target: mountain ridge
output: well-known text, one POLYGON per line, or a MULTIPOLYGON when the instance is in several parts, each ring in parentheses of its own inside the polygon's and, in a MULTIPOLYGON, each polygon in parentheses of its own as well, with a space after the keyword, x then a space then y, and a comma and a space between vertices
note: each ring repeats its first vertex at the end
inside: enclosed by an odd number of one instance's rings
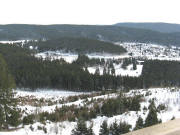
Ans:
POLYGON ((7 25, 0 25, 0 40, 11 40, 32 39, 56 39, 62 37, 80 37, 106 41, 115 42, 134 42, 153 43, 165 45, 176 45, 176 46, 180 45, 180 32, 172 33, 163 33, 155 31, 144 29, 132 28, 115 26, 113 25, 101 25, 103 26, 95 25, 37 25, 17 24, 11 24, 7 25))
POLYGON ((113 25, 118 26, 125 27, 134 28, 138 28, 151 30, 160 32, 165 33, 169 33, 180 32, 180 24, 172 23, 156 22, 136 22, 138 23, 134 22, 126 22, 122 23, 117 23, 113 25))

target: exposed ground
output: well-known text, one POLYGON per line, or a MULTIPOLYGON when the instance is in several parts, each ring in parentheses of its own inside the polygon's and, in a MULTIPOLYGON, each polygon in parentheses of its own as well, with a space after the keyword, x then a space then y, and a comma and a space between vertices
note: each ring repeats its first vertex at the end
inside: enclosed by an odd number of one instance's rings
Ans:
POLYGON ((175 119, 177 120, 173 120, 165 123, 160 124, 150 127, 142 129, 132 132, 125 134, 126 135, 180 135, 180 119, 175 119))

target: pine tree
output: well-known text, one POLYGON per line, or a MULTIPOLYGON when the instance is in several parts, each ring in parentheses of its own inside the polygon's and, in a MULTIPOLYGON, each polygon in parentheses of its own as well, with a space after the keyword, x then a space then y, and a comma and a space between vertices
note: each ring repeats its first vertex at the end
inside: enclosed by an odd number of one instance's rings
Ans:
POLYGON ((119 128, 117 122, 115 121, 110 127, 110 134, 113 135, 120 135, 119 128))
POLYGON ((144 126, 143 120, 140 116, 136 122, 136 125, 134 129, 135 130, 142 129, 144 126))
POLYGON ((13 90, 15 88, 15 84, 13 79, 8 70, 7 65, 5 61, 1 55, 0 56, 0 128, 4 127, 4 128, 8 129, 8 125, 17 126, 17 123, 19 123, 19 118, 20 116, 18 110, 16 108, 17 101, 14 97, 14 93, 15 94, 13 90))
POLYGON ((137 61, 133 60, 133 70, 136 70, 137 68, 136 62, 137 61))
POLYGON ((107 73, 106 68, 104 65, 103 71, 103 75, 105 75, 107 73))
POLYGON ((111 74, 114 75, 115 75, 115 69, 113 65, 111 69, 111 74))
POLYGON ((149 107, 149 112, 147 117, 145 121, 145 125, 146 127, 154 125, 159 123, 157 116, 157 109, 155 107, 154 102, 152 102, 149 107))
POLYGON ((120 122, 119 125, 119 134, 124 134, 129 132, 131 127, 131 125, 130 125, 125 122, 120 122))
POLYGON ((100 128, 100 132, 99 135, 109 135, 109 129, 106 121, 103 121, 103 122, 100 128))
POLYGON ((78 120, 76 128, 72 130, 72 134, 70 135, 87 135, 88 131, 86 124, 84 120, 78 120))

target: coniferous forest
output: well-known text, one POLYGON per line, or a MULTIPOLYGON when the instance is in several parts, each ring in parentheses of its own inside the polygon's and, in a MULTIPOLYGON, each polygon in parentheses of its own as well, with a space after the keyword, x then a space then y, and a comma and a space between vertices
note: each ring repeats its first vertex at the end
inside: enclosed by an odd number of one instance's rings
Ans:
POLYGON ((54 60, 52 61, 48 59, 44 60, 43 59, 34 57, 33 51, 25 48, 20 47, 13 45, 0 45, 0 52, 3 56, 7 63, 10 71, 15 80, 16 86, 20 88, 28 88, 32 89, 43 88, 52 88, 69 90, 86 91, 98 90, 121 89, 145 88, 154 87, 179 86, 180 82, 179 78, 180 78, 179 70, 180 66, 180 62, 170 61, 146 60, 143 64, 144 66, 141 77, 116 76, 111 74, 105 73, 101 75, 97 73, 95 74, 90 74, 85 68, 84 70, 84 65, 91 65, 95 63, 103 64, 105 60, 101 59, 97 60, 92 59, 91 61, 88 57, 78 57, 78 59, 71 64, 67 63, 62 59, 58 60, 54 60))
POLYGON ((41 52, 49 50, 54 51, 59 50, 63 50, 66 52, 73 52, 81 54, 90 53, 102 53, 121 54, 126 52, 126 51, 123 47, 115 45, 113 43, 102 41, 92 39, 84 38, 80 37, 82 38, 63 37, 60 38, 47 40, 44 41, 42 40, 28 42, 28 43, 24 45, 24 47, 29 48, 29 46, 37 47, 39 52, 41 52))

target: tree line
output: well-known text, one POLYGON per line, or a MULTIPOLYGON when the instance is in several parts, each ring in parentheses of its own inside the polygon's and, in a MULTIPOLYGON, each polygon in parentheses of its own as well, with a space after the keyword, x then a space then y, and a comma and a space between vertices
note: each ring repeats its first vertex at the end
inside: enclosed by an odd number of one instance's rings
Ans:
POLYGON ((32 47, 39 49, 37 50, 41 52, 46 51, 50 51, 62 50, 65 52, 72 52, 81 54, 92 53, 103 53, 120 54, 127 52, 125 51, 127 50, 122 47, 117 45, 114 45, 113 43, 102 41, 86 38, 78 38, 66 37, 62 37, 60 38, 54 39, 43 41, 45 40, 34 41, 30 41, 23 46, 29 48, 27 47, 34 46, 32 47))
MULTIPOLYGON (((88 57, 79 56, 77 60, 72 63, 66 63, 63 59, 50 61, 49 59, 43 59, 34 57, 34 52, 28 49, 12 45, 6 45, 0 44, 0 52, 3 56, 11 73, 14 78, 17 87, 22 88, 29 88, 33 90, 39 88, 54 88, 59 89, 84 91, 101 90, 108 90, 115 89, 113 90, 126 89, 124 90, 139 88, 159 87, 174 86, 180 86, 180 75, 179 70, 180 66, 180 62, 174 61, 145 60, 141 77, 117 76, 115 74, 111 74, 108 72, 104 72, 103 76, 97 72, 94 74, 90 74, 87 69, 88 66, 92 66, 93 64, 98 65, 102 65, 106 64, 103 59, 99 60, 92 59, 91 61, 88 57)), ((113 70, 113 60, 109 62, 108 67, 113 70)), ((133 58, 133 63, 135 61, 133 58)))

